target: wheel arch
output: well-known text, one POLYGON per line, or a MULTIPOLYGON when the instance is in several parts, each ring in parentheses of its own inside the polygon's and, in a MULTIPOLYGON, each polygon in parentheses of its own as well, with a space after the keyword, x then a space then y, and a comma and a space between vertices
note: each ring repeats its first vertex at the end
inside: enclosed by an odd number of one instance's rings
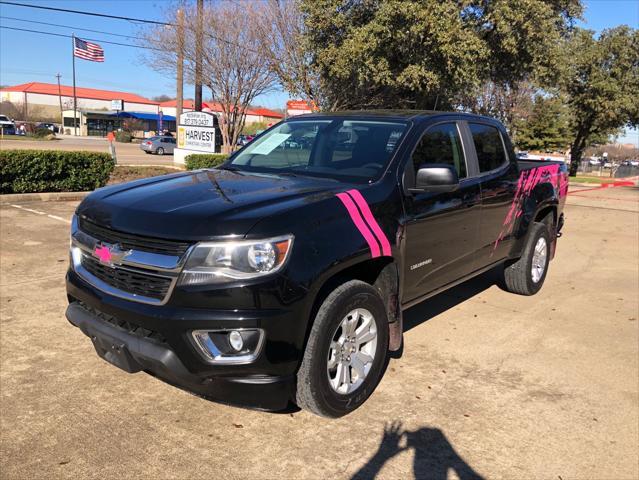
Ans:
POLYGON ((305 342, 307 341, 316 314, 323 302, 334 289, 350 280, 360 280, 373 286, 379 293, 386 307, 391 335, 389 349, 393 351, 398 350, 401 344, 401 335, 402 321, 398 295, 399 287, 399 269, 393 258, 388 256, 371 259, 366 259, 345 267, 328 275, 322 280, 317 288, 309 314, 309 319, 305 342))

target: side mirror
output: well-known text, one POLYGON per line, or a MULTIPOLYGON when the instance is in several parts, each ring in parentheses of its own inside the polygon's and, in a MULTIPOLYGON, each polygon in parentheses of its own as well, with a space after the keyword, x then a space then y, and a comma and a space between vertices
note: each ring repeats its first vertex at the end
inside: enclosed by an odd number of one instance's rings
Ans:
POLYGON ((446 164, 431 164, 427 165, 423 165, 416 171, 415 184, 413 188, 409 188, 409 191, 414 193, 423 192, 451 192, 456 190, 459 186, 459 179, 456 170, 453 166, 446 164))

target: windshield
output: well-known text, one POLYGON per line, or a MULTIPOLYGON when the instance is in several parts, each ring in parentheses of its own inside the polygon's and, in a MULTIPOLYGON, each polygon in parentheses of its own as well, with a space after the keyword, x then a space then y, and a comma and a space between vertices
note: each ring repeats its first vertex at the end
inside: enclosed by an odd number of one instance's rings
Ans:
POLYGON ((9 121, 8 117, 3 115, 0 115, 0 121, 9 121))
POLYGON ((235 155, 226 167, 243 171, 284 174, 295 174, 324 177, 359 183, 373 182, 381 176, 407 127, 406 122, 374 121, 341 118, 337 119, 305 120, 285 122, 251 143, 235 155))

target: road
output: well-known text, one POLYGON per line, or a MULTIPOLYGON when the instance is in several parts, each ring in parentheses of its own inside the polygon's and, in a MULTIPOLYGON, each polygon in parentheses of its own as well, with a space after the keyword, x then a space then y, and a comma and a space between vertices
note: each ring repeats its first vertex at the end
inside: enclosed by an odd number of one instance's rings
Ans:
MULTIPOLYGON (((6 137, 0 141, 0 149, 43 149, 60 150, 83 151, 98 151, 109 152, 106 138, 96 137, 83 137, 61 136, 59 140, 48 141, 22 140, 11 139, 6 137)), ((161 156, 146 154, 139 149, 139 144, 115 142, 117 160, 119 164, 126 165, 174 165, 172 155, 161 156)))
POLYGON ((639 242, 639 189, 630 187, 575 190, 568 200, 565 229, 543 290, 533 298, 509 294, 496 287, 492 271, 407 311, 404 356, 392 360, 378 389, 361 409, 340 420, 321 419, 305 412, 268 414, 211 403, 169 386, 145 374, 128 375, 98 358, 87 338, 63 318, 66 304, 63 279, 67 263, 68 222, 76 203, 36 203, 1 206, 0 325, 1 470, 3 479, 42 478, 283 478, 390 479, 431 478, 458 478, 639 479, 639 242))

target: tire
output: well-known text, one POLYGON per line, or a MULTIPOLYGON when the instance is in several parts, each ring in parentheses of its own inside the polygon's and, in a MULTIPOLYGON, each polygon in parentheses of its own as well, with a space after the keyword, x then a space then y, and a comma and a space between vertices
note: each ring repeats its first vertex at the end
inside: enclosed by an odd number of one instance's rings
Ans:
POLYGON ((550 258, 550 253, 551 243, 549 229, 546 223, 531 223, 529 237, 521 257, 515 262, 509 265, 504 265, 503 279, 503 283, 506 290, 512 293, 529 296, 537 293, 541 288, 545 280, 547 274, 550 258), (542 260, 539 256, 535 257, 535 249, 541 250, 541 244, 545 244, 545 255, 542 260), (536 271, 533 271, 533 260, 536 260, 537 266, 536 271))
POLYGON ((164 149, 162 147, 158 147, 156 151, 156 154, 159 155, 164 155, 164 149))
MULTIPOLYGON (((330 293, 317 311, 297 377, 296 403, 300 407, 323 417, 336 418, 348 414, 360 406, 370 395, 378 384, 385 366, 388 350, 388 321, 385 306, 376 289, 363 281, 354 280, 342 284, 330 293), (345 321, 355 326, 353 330, 367 331, 369 338, 375 330, 376 336, 374 353, 372 347, 373 341, 359 345, 357 341, 345 345, 346 349, 338 353, 332 346, 345 346, 340 343, 349 334, 342 327, 345 321), (362 371, 362 362, 357 367, 344 366, 357 358, 359 363, 365 357, 373 358, 365 364, 369 369, 360 379, 357 370, 362 371), (348 372, 349 380, 341 385, 341 392, 334 387, 340 383, 339 371, 348 372), (331 368, 331 364, 336 364, 335 369, 331 368), (343 362, 336 361, 341 356, 343 362), (367 330, 364 324, 370 325, 367 330)), ((351 339, 359 333, 353 332, 351 339)), ((362 333, 360 339, 366 338, 362 333)))

